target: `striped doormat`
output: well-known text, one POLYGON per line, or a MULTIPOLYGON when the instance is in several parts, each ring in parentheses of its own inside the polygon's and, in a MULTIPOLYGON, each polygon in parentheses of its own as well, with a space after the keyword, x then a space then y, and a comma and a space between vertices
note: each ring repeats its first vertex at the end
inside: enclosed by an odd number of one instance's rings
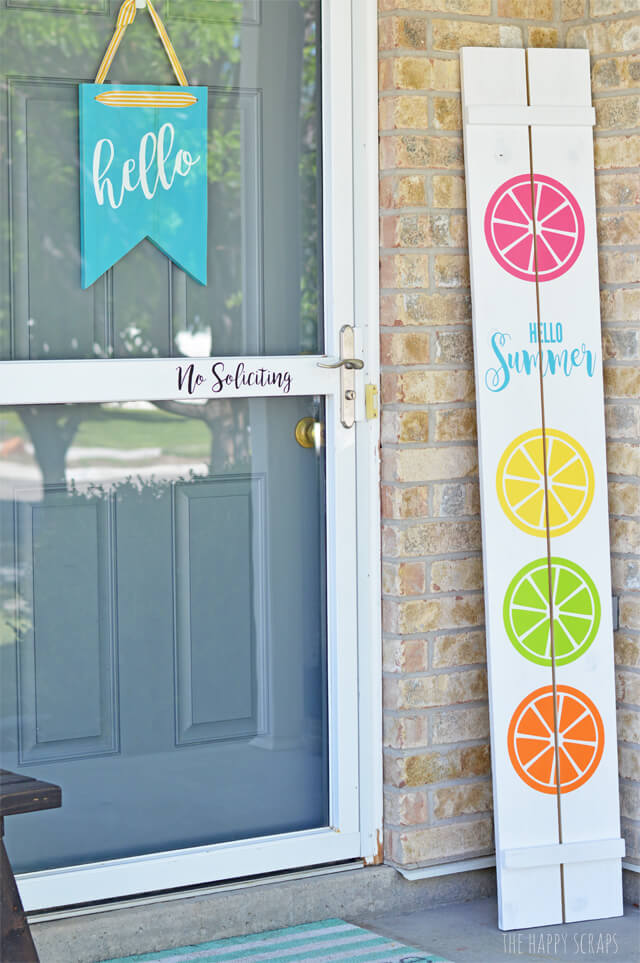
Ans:
POLYGON ((251 963, 286 963, 344 961, 388 963, 446 963, 442 957, 418 950, 337 919, 329 919, 319 922, 270 931, 243 937, 226 939, 154 953, 109 960, 102 963, 190 963, 195 960, 199 963, 231 961, 251 963))

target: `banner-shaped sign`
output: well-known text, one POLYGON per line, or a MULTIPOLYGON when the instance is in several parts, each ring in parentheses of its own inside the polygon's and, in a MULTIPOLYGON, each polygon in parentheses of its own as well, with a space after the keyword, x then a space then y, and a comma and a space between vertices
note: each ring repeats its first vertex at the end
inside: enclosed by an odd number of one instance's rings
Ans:
POLYGON ((465 163, 471 265, 494 795, 500 927, 508 929, 621 915, 621 866, 624 844, 620 837, 604 415, 597 256, 589 58, 588 50, 503 50, 472 48, 462 50, 465 163))
POLYGON ((167 35, 151 3, 147 4, 181 86, 115 85, 102 83, 125 29, 135 15, 135 0, 125 0, 118 18, 118 24, 94 84, 79 85, 80 138, 82 287, 86 288, 143 239, 148 237, 162 252, 202 284, 206 284, 207 246, 207 87, 189 87, 167 35))

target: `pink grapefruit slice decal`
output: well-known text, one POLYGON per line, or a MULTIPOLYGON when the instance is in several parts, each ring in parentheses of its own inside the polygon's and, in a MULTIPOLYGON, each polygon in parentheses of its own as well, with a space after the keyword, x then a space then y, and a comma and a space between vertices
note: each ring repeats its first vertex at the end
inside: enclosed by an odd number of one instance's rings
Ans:
MULTIPOLYGON (((534 219, 532 215, 531 175, 526 173, 507 180, 492 195, 485 214, 485 236, 492 255, 504 270, 517 278, 528 281, 536 281, 536 267, 534 253, 534 219)), ((584 220, 579 206, 574 196, 562 183, 548 176, 535 174, 533 189, 537 246, 537 268, 538 280, 545 281, 559 277, 571 268, 581 252, 584 240, 584 220)))

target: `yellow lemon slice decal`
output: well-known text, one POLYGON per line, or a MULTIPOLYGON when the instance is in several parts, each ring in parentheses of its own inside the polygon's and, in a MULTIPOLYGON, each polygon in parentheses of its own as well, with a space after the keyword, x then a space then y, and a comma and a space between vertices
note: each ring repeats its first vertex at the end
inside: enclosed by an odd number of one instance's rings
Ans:
MULTIPOLYGON (((538 428, 520 435, 507 447, 499 462, 496 482, 499 502, 507 517, 522 531, 540 537, 546 537, 545 493, 542 428, 538 428)), ((583 447, 570 435, 555 429, 546 429, 547 469, 550 537, 561 535, 576 527, 588 512, 594 496, 594 474, 591 462, 583 447)))

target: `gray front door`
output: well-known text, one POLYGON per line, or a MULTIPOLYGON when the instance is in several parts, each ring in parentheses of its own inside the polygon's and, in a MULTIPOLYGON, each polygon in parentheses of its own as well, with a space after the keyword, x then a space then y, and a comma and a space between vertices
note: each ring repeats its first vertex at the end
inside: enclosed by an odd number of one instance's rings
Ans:
MULTIPOLYGON (((325 405, 319 395, 198 401, 158 400, 3 406, 0 410, 0 744, 2 767, 58 783, 64 791, 61 810, 8 819, 7 846, 16 871, 33 871, 330 826, 326 629, 325 462, 323 447, 303 448, 294 440, 295 425, 305 415, 323 423, 325 405)), ((315 0, 170 0, 158 6, 191 83, 209 86, 209 262, 206 288, 191 280, 146 240, 85 292, 80 288, 77 84, 92 79, 114 27, 117 5, 106 0, 3 0, 0 51, 8 109, 2 119, 3 150, 0 234, 3 286, 0 308, 0 360, 14 362, 94 359, 323 354, 320 89, 320 3, 315 0)), ((117 55, 108 79, 128 83, 173 83, 170 68, 147 13, 140 10, 117 55)))

